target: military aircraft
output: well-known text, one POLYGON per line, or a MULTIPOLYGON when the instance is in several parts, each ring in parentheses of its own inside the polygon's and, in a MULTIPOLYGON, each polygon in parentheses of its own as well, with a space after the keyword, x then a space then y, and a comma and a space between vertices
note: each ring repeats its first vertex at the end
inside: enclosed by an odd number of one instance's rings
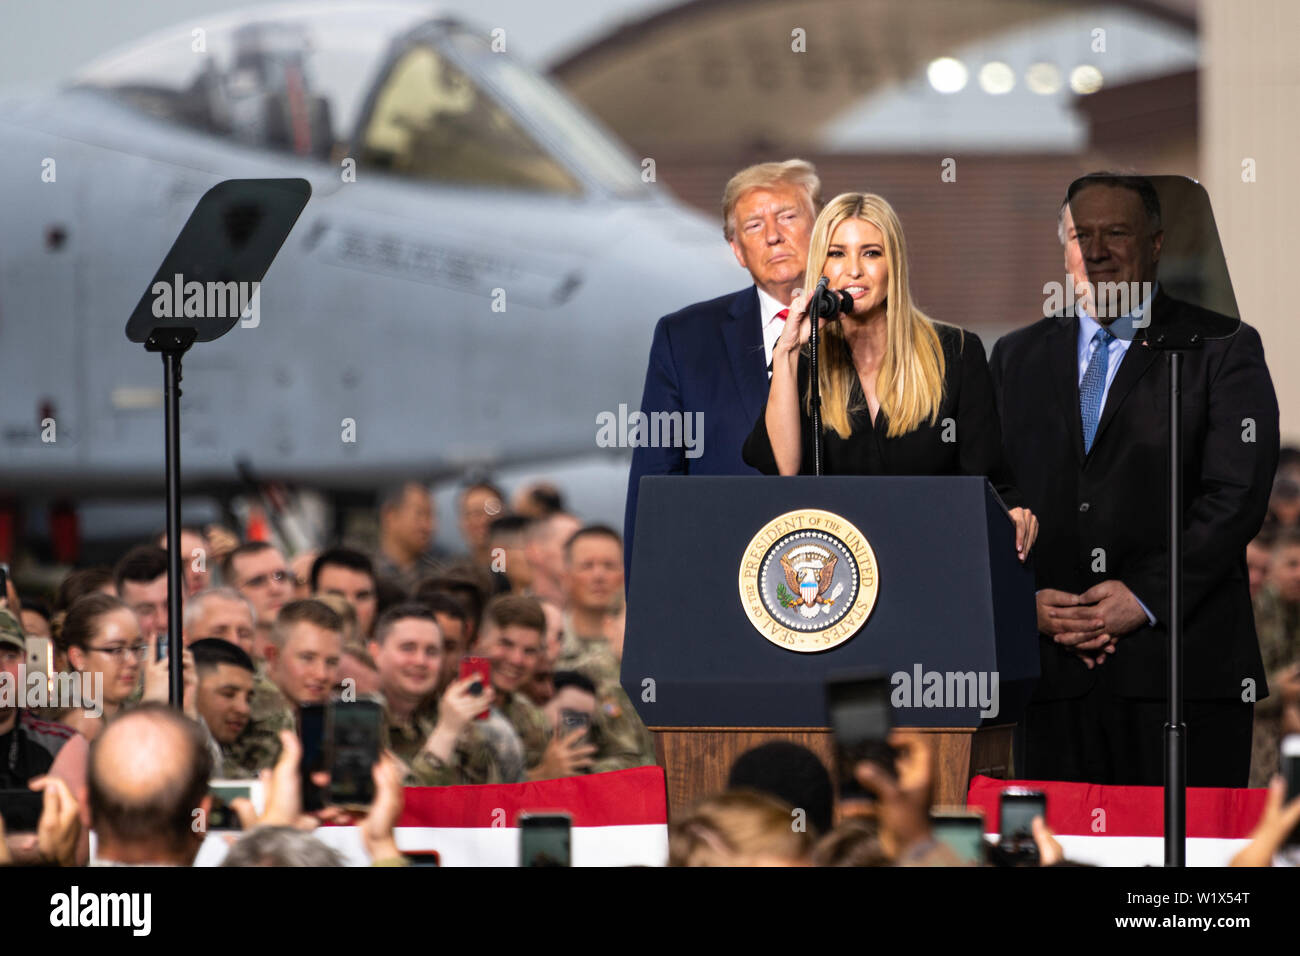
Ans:
POLYGON ((162 493, 162 373, 160 360, 124 338, 123 324, 201 194, 223 178, 303 177, 314 195, 261 285, 258 309, 217 342, 196 345, 185 358, 182 407, 183 476, 187 490, 240 487, 241 473, 324 489, 372 488, 387 479, 534 463, 552 466, 609 453, 596 448, 597 415, 638 403, 651 331, 658 315, 744 284, 717 228, 649 182, 653 163, 637 159, 551 83, 510 56, 504 32, 475 28, 415 2, 263 6, 165 30, 86 66, 65 89, 44 98, 0 101, 0 327, 0 451, 9 506, 71 496, 162 493))

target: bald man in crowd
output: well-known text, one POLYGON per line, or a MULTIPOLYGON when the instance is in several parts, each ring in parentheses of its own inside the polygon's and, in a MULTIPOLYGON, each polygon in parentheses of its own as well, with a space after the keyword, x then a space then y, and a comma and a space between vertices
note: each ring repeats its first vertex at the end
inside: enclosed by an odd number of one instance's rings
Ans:
POLYGON ((126 712, 106 726, 91 745, 87 788, 91 826, 97 837, 98 860, 119 865, 191 866, 203 841, 206 828, 194 826, 197 809, 205 819, 211 803, 207 784, 214 766, 200 726, 164 704, 146 703, 126 712))

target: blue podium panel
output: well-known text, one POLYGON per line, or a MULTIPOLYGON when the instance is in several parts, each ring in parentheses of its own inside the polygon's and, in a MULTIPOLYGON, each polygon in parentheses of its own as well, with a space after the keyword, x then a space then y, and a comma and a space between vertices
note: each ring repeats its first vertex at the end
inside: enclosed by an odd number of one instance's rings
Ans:
MULTIPOLYGON (((1013 524, 985 479, 976 477, 666 477, 645 477, 641 481, 621 681, 646 725, 661 727, 826 727, 823 684, 827 676, 871 671, 887 674, 893 683, 894 723, 899 726, 966 727, 1017 721, 1039 672, 1033 574, 1015 555, 1013 524), (855 635, 830 649, 798 653, 768 639, 751 623, 740 590, 741 565, 754 537, 779 515, 810 509, 826 510, 859 529, 874 552, 877 592, 871 612, 855 635)), ((774 554, 768 568, 781 569, 774 554)))

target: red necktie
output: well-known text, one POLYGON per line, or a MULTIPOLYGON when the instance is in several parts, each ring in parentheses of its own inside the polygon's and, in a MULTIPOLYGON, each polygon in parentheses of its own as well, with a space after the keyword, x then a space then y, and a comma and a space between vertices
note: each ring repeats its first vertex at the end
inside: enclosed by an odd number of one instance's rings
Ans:
POLYGON ((775 318, 784 321, 788 318, 789 313, 789 309, 787 308, 781 310, 775 314, 775 318))

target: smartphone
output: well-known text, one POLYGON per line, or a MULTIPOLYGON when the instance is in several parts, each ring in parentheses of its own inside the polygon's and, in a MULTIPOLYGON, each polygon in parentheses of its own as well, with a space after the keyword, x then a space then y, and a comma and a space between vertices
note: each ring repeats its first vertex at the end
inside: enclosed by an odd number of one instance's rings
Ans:
POLYGON ((984 839, 984 815, 980 809, 937 808, 931 810, 930 817, 932 834, 935 840, 949 847, 964 863, 972 865, 984 865, 987 861, 987 845, 984 839))
POLYGON ((311 778, 312 774, 328 770, 326 747, 327 709, 325 704, 308 704, 300 706, 298 714, 298 732, 302 748, 302 757, 300 765, 300 775, 303 809, 308 812, 322 809, 326 804, 326 789, 315 784, 311 778))
MULTIPOLYGON (((1300 734, 1291 734, 1284 737, 1280 746, 1280 770, 1286 782, 1286 803, 1300 796, 1300 734)), ((1284 844, 1290 846, 1300 845, 1300 826, 1290 832, 1284 844)))
MULTIPOLYGON (((479 679, 479 686, 477 691, 474 690, 475 685, 471 685, 471 691, 476 696, 482 693, 484 688, 491 686, 491 663, 488 658, 467 656, 461 659, 459 676, 462 680, 472 675, 477 675, 479 679)), ((486 709, 475 716, 475 720, 486 720, 490 713, 486 709)))
POLYGON ((518 820, 520 835, 520 865, 524 867, 571 867, 571 816, 566 813, 549 813, 545 814, 523 813, 518 820))
POLYGON ((401 851, 401 854, 411 867, 440 867, 440 855, 438 850, 421 850, 401 851))
POLYGON ((588 733, 592 722, 590 713, 565 708, 560 711, 559 730, 559 736, 566 737, 580 729, 588 733))
POLYGON ((330 772, 329 801, 334 804, 366 807, 374 800, 373 766, 379 760, 383 715, 383 708, 374 701, 364 700, 353 702, 335 701, 332 705, 332 726, 329 767, 330 772))
POLYGON ((230 806, 230 802, 237 797, 243 797, 249 799, 257 813, 261 814, 265 807, 265 796, 261 782, 253 780, 213 779, 209 785, 209 791, 213 799, 213 807, 208 816, 208 830, 237 830, 241 829, 238 817, 230 806))
POLYGON ((26 832, 36 832, 42 811, 44 797, 43 792, 24 789, 0 789, 0 816, 7 834, 26 832))
POLYGON ((999 855, 1009 862, 1020 865, 1037 865, 1039 857, 1037 847, 1032 834, 1032 819, 1041 816, 1046 820, 1046 795, 1041 791, 1012 787, 1002 790, 1000 804, 1000 824, 999 855))
POLYGON ((25 638, 26 654, 26 668, 28 676, 39 673, 46 676, 47 680, 54 670, 53 657, 53 641, 49 638, 34 636, 29 636, 25 638))
POLYGON ((891 684, 888 677, 878 674, 828 678, 824 687, 829 726, 832 730, 836 747, 839 791, 842 799, 875 799, 873 795, 858 783, 854 774, 855 765, 863 761, 871 761, 894 776, 897 751, 886 742, 893 727, 893 711, 890 702, 891 684))
POLYGON ((165 632, 157 636, 156 645, 156 660, 160 661, 165 660, 168 656, 168 636, 165 632))

